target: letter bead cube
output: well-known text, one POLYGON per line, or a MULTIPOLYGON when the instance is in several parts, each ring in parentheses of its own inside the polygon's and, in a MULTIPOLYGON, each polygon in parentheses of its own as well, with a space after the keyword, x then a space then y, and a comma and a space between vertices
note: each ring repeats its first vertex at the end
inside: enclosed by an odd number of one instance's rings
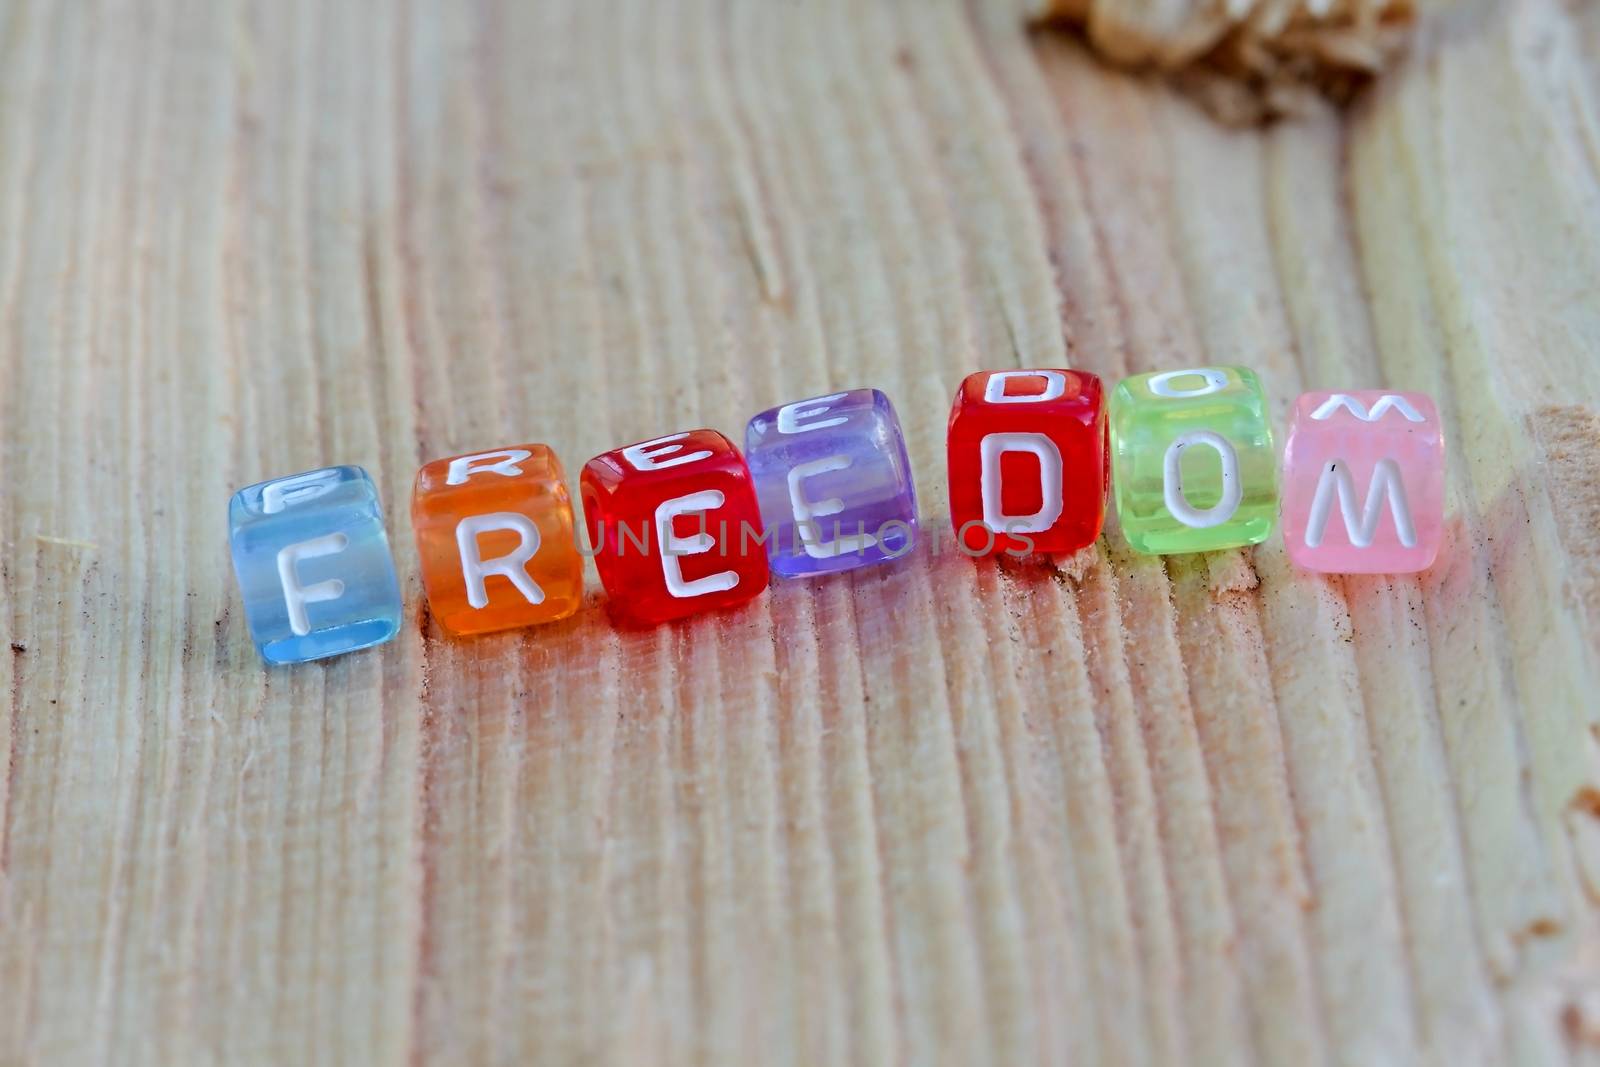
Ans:
POLYGON ((749 468, 733 443, 715 430, 701 429, 662 437, 608 452, 589 460, 581 474, 580 487, 591 548, 615 618, 626 625, 648 626, 704 611, 735 606, 759 595, 768 585, 769 573, 757 500, 749 468))
POLYGON ((295 663, 327 657, 385 642, 399 631, 402 603, 375 485, 362 467, 341 465, 252 485, 235 493, 229 504, 230 546, 250 633, 262 657, 273 664, 295 663))
POLYGON ((1039 552, 1064 553, 1081 549, 1097 540, 1103 526, 1107 485, 1107 431, 1102 382, 1094 374, 1064 369, 981 371, 966 377, 957 391, 947 430, 947 457, 952 523, 965 550, 975 554, 1039 552))
POLYGON ((551 448, 538 443, 432 461, 418 471, 412 503, 412 519, 418 544, 421 574, 432 614, 452 636, 482 633, 552 621, 572 615, 582 603, 583 565, 575 537, 575 520, 562 466, 551 448))
POLYGON ((1123 534, 1133 549, 1150 555, 1199 552, 1258 543, 1270 536, 1278 510, 1277 465, 1263 389, 1254 372, 1241 366, 1170 371, 1134 376, 1119 383, 1110 399, 1115 504, 1123 534))
POLYGON ((802 577, 841 571, 898 558, 913 546, 917 517, 917 505, 908 455, 895 411, 887 397, 876 389, 858 389, 788 404, 756 415, 746 426, 745 449, 767 534, 770 568, 782 577, 802 577))
POLYGON ((1288 555, 1297 566, 1311 571, 1339 573, 1407 573, 1431 567, 1443 539, 1444 441, 1436 407, 1428 396, 1418 393, 1361 391, 1348 393, 1314 392, 1302 394, 1296 403, 1283 459, 1283 532, 1288 555))

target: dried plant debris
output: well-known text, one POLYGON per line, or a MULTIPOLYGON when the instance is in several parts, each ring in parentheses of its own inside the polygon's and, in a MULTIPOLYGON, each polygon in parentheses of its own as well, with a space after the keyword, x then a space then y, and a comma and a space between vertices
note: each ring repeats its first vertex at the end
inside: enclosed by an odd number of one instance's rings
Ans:
POLYGON ((1318 97, 1342 104, 1394 60, 1408 41, 1417 11, 1411 0, 1037 0, 1034 21, 1048 25, 1076 25, 1098 52, 1119 65, 1165 71, 1224 122, 1246 126, 1301 113, 1318 97))

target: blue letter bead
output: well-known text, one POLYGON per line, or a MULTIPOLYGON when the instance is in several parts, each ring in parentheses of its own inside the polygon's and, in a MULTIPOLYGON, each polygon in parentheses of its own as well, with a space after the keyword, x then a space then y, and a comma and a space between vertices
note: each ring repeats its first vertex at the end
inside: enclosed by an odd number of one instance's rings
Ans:
POLYGON ((860 389, 793 403, 758 414, 748 425, 745 438, 746 459, 754 479, 773 572, 791 578, 843 571, 904 556, 914 544, 917 510, 911 468, 897 417, 887 397, 880 390, 860 389))
POLYGON ((343 465, 252 485, 235 493, 229 505, 230 546, 251 635, 263 659, 275 664, 305 662, 386 642, 399 631, 401 598, 375 485, 363 468, 343 465))

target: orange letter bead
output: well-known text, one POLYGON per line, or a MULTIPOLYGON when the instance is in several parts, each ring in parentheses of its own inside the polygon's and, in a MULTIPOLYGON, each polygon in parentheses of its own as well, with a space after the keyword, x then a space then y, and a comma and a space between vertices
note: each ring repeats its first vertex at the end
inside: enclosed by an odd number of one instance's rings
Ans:
POLYGON ((458 636, 551 622, 574 614, 582 599, 584 567, 574 538, 574 515, 560 462, 549 446, 529 444, 433 461, 419 470, 411 510, 419 551, 421 572, 431 611, 446 631, 458 636))

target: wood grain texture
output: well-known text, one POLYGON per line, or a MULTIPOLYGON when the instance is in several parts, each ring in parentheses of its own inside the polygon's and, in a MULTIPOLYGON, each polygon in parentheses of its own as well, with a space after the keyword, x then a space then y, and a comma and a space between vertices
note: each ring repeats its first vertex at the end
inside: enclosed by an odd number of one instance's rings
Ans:
POLYGON ((1427 19, 1410 58, 1351 111, 1258 131, 1226 130, 1161 85, 1106 70, 1068 38, 1025 34, 1020 4, 946 3, 192 1, 0 7, 0 441, 0 886, 0 1063, 381 1062, 1352 1064, 1600 1063, 1600 98, 1600 8, 1524 0, 1427 19), (1161 560, 1129 555, 1117 536, 1058 566, 976 564, 952 552, 828 581, 779 585, 746 610, 640 634, 614 631, 599 600, 565 624, 458 643, 427 619, 405 515, 413 471, 424 459, 528 438, 551 442, 571 466, 612 445, 703 423, 734 432, 759 407, 850 385, 883 387, 898 403, 931 526, 944 522, 943 427, 954 383, 971 368, 1071 363, 1109 377, 1202 361, 1259 367, 1280 423, 1302 387, 1394 385, 1439 397, 1451 443, 1449 544, 1436 569, 1417 577, 1314 578, 1291 570, 1281 547, 1161 560), (238 485, 334 461, 367 465, 385 495, 410 624, 384 649, 290 670, 264 670, 251 648, 227 561, 223 506, 238 485))

